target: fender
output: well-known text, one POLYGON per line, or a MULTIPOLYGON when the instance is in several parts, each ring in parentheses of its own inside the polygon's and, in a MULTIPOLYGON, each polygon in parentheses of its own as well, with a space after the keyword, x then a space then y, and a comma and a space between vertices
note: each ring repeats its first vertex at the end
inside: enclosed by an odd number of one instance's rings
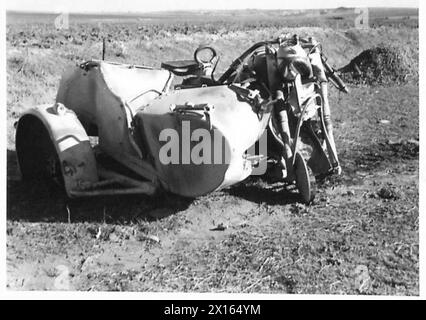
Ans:
POLYGON ((37 144, 31 145, 32 141, 31 136, 36 134, 32 128, 38 128, 37 131, 43 131, 43 127, 47 130, 49 140, 53 145, 57 155, 66 193, 69 197, 73 197, 73 191, 81 189, 99 180, 94 153, 89 141, 89 137, 74 112, 63 105, 57 103, 40 105, 30 109, 19 119, 16 132, 16 147, 20 169, 22 174, 32 174, 29 171, 36 169, 35 166, 32 152, 42 152, 42 150, 37 150, 37 144))

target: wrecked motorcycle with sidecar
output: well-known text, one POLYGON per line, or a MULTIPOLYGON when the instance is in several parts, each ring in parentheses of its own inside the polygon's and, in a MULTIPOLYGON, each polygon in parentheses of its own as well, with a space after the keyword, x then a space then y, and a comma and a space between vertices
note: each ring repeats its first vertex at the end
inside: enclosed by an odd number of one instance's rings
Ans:
POLYGON ((24 178, 44 178, 53 179, 63 186, 68 197, 127 194, 154 194, 158 189, 183 196, 195 197, 236 184, 253 174, 270 175, 277 181, 282 181, 296 186, 304 202, 309 203, 315 197, 315 180, 341 171, 333 136, 327 93, 327 83, 331 80, 341 91, 348 91, 334 69, 328 65, 320 44, 313 39, 286 35, 274 40, 256 43, 235 60, 221 76, 216 79, 215 72, 219 57, 211 46, 200 47, 195 51, 193 59, 163 62, 159 68, 95 60, 88 61, 67 70, 61 79, 55 103, 36 106, 24 113, 17 123, 16 148, 20 170, 24 178), (176 77, 184 78, 177 83, 176 77))

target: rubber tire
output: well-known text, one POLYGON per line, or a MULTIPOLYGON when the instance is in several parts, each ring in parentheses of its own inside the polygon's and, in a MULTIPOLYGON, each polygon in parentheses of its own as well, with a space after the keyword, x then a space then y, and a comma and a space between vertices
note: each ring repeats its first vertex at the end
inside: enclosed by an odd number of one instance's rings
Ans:
POLYGON ((305 161, 300 153, 295 153, 295 160, 294 169, 296 180, 296 186, 298 189, 303 202, 307 204, 311 203, 314 200, 316 192, 316 181, 315 177, 312 173, 311 169, 307 165, 305 161))
POLYGON ((52 141, 47 130, 40 120, 32 116, 27 116, 20 125, 16 138, 16 150, 21 173, 24 180, 42 181, 45 183, 53 183, 63 188, 64 183, 61 171, 59 159, 52 141))

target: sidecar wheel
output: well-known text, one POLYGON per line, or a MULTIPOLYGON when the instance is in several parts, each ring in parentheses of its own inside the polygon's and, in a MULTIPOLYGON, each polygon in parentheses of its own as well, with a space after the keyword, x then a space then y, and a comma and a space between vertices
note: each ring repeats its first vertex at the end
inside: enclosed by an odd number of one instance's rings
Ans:
POLYGON ((17 156, 21 173, 24 180, 43 181, 49 184, 54 183, 60 186, 64 186, 59 160, 57 153, 46 128, 40 120, 32 116, 27 116, 22 119, 16 134, 16 146, 17 156))
POLYGON ((303 158, 300 153, 295 153, 295 162, 294 167, 296 179, 296 185, 302 198, 304 203, 308 204, 313 201, 316 191, 316 181, 314 176, 311 170, 303 158))

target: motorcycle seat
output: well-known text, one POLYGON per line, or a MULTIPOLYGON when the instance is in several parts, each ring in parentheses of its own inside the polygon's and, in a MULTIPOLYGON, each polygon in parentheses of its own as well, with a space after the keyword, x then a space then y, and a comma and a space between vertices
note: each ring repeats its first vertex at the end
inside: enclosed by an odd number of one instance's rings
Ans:
POLYGON ((170 61, 162 62, 161 67, 162 68, 167 70, 178 76, 184 76, 193 74, 197 72, 200 68, 200 67, 199 63, 194 60, 179 60, 175 61, 170 61))

